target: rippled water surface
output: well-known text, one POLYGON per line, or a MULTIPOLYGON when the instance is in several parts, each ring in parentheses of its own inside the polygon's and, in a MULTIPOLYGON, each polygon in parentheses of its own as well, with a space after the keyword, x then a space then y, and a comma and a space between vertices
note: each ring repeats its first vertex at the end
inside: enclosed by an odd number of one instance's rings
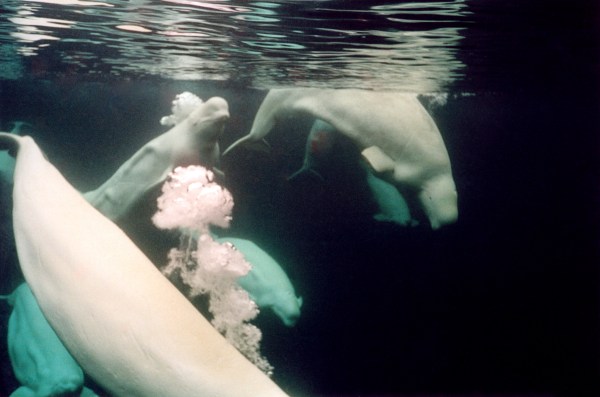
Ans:
POLYGON ((3 0, 0 30, 0 77, 61 75, 129 77, 155 77, 192 80, 225 80, 261 88, 288 85, 306 85, 340 87, 356 87, 426 92, 452 89, 477 90, 505 88, 506 84, 548 84, 547 80, 574 73, 572 66, 591 71, 597 64, 595 54, 595 7, 592 1, 576 1, 565 10, 553 2, 489 1, 291 1, 161 0, 102 0, 3 0))

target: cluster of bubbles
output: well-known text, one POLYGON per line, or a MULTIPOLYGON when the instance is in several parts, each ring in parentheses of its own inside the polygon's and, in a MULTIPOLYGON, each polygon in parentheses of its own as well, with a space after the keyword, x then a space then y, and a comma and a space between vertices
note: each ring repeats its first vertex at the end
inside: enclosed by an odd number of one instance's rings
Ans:
POLYGON ((156 226, 163 229, 180 229, 181 235, 179 248, 172 248, 168 255, 169 263, 162 270, 163 274, 170 276, 176 273, 189 288, 189 299, 203 294, 208 297, 209 310, 212 315, 211 324, 235 347, 260 369, 271 376, 273 368, 270 364, 260 353, 261 330, 249 322, 258 315, 259 309, 247 292, 238 285, 237 279, 247 274, 251 270, 251 266, 240 252, 230 243, 218 243, 210 232, 210 226, 228 227, 232 219, 233 199, 230 192, 215 182, 213 173, 201 166, 176 167, 162 187, 162 194, 158 199, 158 212, 151 218, 156 226))

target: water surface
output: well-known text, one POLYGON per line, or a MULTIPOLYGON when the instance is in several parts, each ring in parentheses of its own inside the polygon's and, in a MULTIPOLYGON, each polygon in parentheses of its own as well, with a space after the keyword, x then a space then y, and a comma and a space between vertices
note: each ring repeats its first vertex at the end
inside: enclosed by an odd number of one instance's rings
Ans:
POLYGON ((7 79, 29 75, 41 77, 51 75, 126 78, 155 77, 192 80, 222 80, 260 88, 294 85, 388 89, 416 92, 489 90, 524 85, 555 85, 561 80, 577 82, 576 71, 592 71, 598 65, 596 11, 593 0, 581 0, 565 6, 559 2, 515 1, 472 1, 464 0, 391 2, 385 1, 257 1, 131 0, 96 1, 80 0, 7 0, 2 3, 0 74, 7 79))

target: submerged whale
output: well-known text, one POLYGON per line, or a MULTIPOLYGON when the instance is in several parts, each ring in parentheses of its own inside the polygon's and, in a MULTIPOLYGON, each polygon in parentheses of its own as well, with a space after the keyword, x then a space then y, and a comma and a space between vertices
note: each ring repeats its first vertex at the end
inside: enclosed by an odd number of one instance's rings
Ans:
POLYGON ((218 144, 218 139, 223 131, 225 123, 229 118, 228 104, 223 98, 213 97, 205 102, 200 101, 188 115, 168 131, 150 141, 137 151, 131 158, 121 165, 114 175, 95 190, 84 193, 84 197, 95 207, 112 220, 117 220, 131 209, 134 204, 149 190, 163 183, 170 172, 178 166, 197 164, 212 168, 218 165, 220 150, 218 144))
POLYGON ((84 374, 81 368, 68 352, 41 312, 37 303, 27 283, 22 283, 7 298, 13 309, 9 318, 8 329, 8 351, 15 377, 22 385, 12 393, 10 397, 27 396, 54 396, 65 395, 85 397, 96 397, 96 393, 84 386, 84 374))
POLYGON ((284 392, 223 338, 180 292, 174 287, 119 228, 89 204, 45 158, 32 138, 0 133, 0 149, 7 149, 16 156, 13 196, 13 222, 18 255, 23 274, 44 315, 60 339, 85 372, 113 396, 249 396, 286 396, 284 392))
POLYGON ((260 247, 250 240, 232 237, 220 237, 215 240, 221 243, 231 243, 253 267, 248 273, 237 280, 238 284, 247 291, 252 299, 261 309, 270 308, 282 321, 288 327, 294 326, 300 317, 303 300, 297 296, 294 288, 288 276, 279 263, 260 247))
POLYGON ((224 155, 239 145, 262 140, 280 119, 300 114, 306 114, 329 123, 340 133, 350 138, 360 149, 364 158, 377 174, 395 185, 401 192, 415 195, 433 230, 454 222, 458 219, 456 186, 453 179, 449 155, 436 124, 414 94, 347 89, 290 88, 270 90, 257 111, 250 133, 236 141, 225 151, 224 155))

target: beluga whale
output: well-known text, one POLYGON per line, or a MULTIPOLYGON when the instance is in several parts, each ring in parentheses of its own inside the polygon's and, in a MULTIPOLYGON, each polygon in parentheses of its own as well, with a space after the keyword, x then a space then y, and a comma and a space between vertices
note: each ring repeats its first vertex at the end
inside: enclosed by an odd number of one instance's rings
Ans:
POLYGON ((250 240, 233 237, 217 237, 216 241, 222 243, 231 243, 244 257, 252 266, 251 270, 245 275, 237 280, 238 284, 249 293, 251 298, 261 309, 270 308, 276 316, 280 318, 286 326, 291 327, 295 325, 300 316, 303 299, 296 296, 295 290, 288 276, 279 263, 263 249, 250 240))
POLYGON ((287 395, 271 379, 252 364, 220 335, 196 309, 160 272, 119 228, 90 204, 60 173, 47 159, 31 137, 0 133, 0 149, 8 149, 16 158, 13 194, 13 224, 19 261, 24 276, 42 312, 64 345, 87 374, 112 396, 153 396, 278 397, 287 395))
POLYGON ((13 308, 8 323, 7 341, 9 356, 15 377, 22 385, 11 393, 9 397, 34 396, 58 396, 97 397, 95 392, 84 386, 84 374, 81 368, 68 352, 41 312, 31 290, 26 283, 22 283, 9 296, 0 296, 0 298, 6 298, 13 308))
POLYGON ((433 230, 454 223, 458 217, 457 194, 449 156, 440 132, 432 118, 419 101, 416 94, 348 89, 285 88, 269 90, 258 110, 249 133, 236 141, 225 150, 224 156, 240 145, 259 142, 269 133, 278 122, 297 115, 308 115, 331 124, 339 133, 350 138, 359 148, 363 157, 377 175, 391 183, 404 195, 415 197, 418 204, 433 230))
POLYGON ((172 110, 174 115, 160 119, 163 125, 174 125, 168 131, 154 138, 139 149, 132 157, 122 164, 112 176, 96 189, 84 193, 84 197, 95 207, 112 220, 117 220, 125 214, 150 190, 164 182, 171 171, 178 166, 185 166, 195 164, 202 165, 211 169, 218 166, 220 153, 218 139, 222 133, 226 122, 229 118, 228 104, 222 97, 213 97, 204 102, 192 94, 185 92, 174 98, 172 110))

